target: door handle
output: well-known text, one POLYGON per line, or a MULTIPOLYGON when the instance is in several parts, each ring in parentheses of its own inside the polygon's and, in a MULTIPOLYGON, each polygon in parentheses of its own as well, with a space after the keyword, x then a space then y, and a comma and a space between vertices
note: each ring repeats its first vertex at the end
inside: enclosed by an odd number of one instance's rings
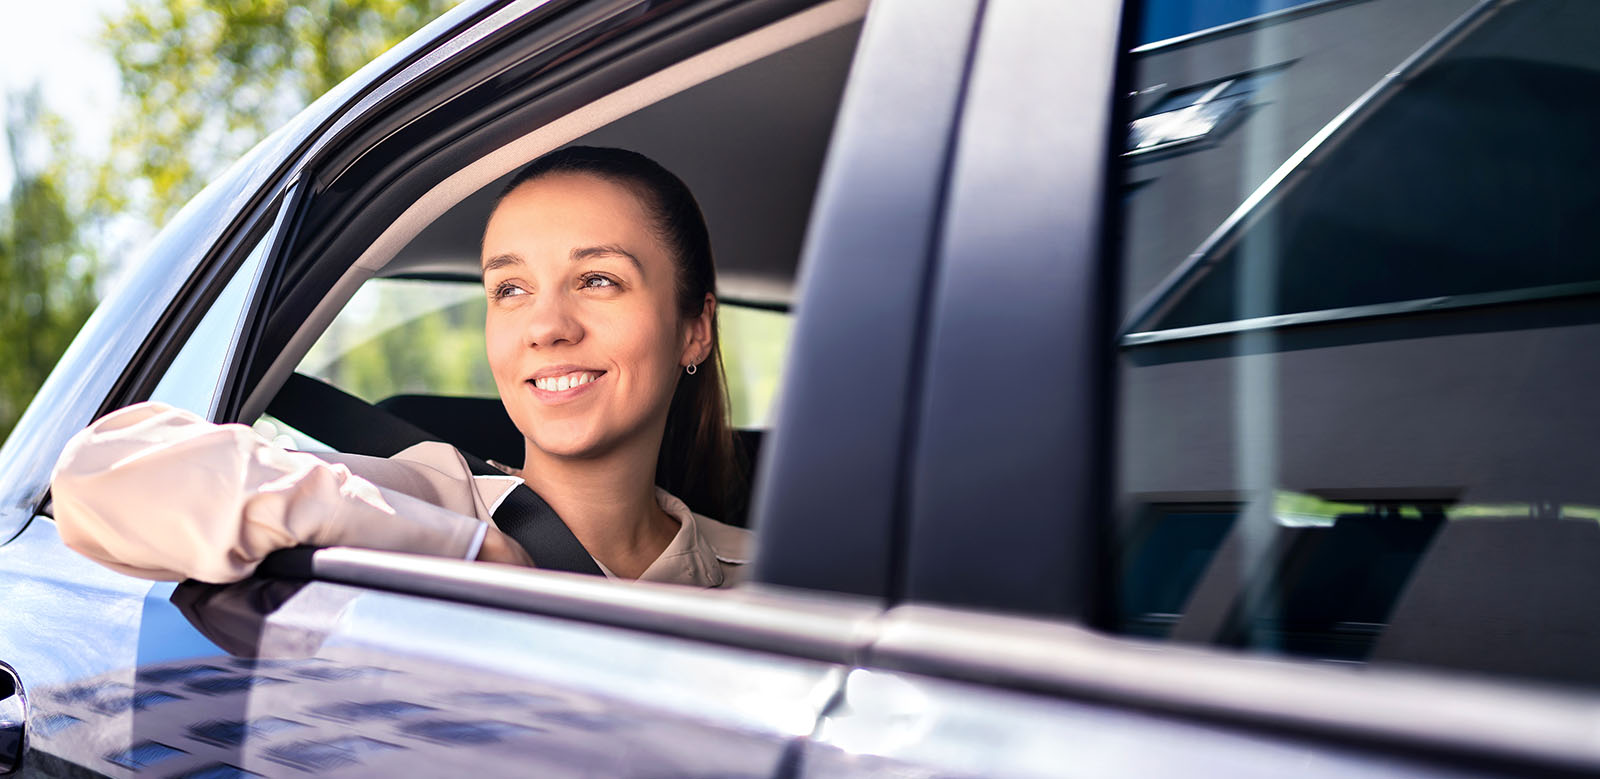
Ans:
POLYGON ((21 765, 23 754, 26 713, 23 689, 18 676, 9 666, 0 662, 0 775, 12 775, 21 765))

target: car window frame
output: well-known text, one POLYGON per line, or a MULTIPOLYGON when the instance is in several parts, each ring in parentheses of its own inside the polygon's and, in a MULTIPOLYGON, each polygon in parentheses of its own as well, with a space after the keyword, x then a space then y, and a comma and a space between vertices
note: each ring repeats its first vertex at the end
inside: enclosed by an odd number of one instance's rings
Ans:
POLYGON ((913 465, 904 588, 906 602, 932 603, 1098 621, 1096 596, 1111 472, 1107 459, 1114 394, 1110 366, 1116 272, 1106 249, 1116 211, 1111 179, 1127 108, 1117 84, 1127 41, 1121 1, 1074 6, 1031 0, 987 2, 957 142, 940 243, 940 260, 928 317, 913 465), (973 375, 996 375, 991 393, 972 391, 973 375))
POLYGON ((981 5, 973 0, 935 4, 878 0, 870 8, 829 147, 800 263, 797 312, 770 433, 764 443, 752 499, 752 527, 758 527, 755 580, 775 585, 893 600, 900 590, 905 504, 903 484, 919 346, 949 161, 981 5), (865 381, 839 381, 840 377, 871 377, 865 381))
MULTIPOLYGON (((350 266, 327 259, 350 254, 331 250, 318 233, 326 231, 328 216, 310 217, 310 210, 328 207, 328 197, 352 197, 347 190, 318 191, 319 183, 339 180, 323 166, 341 166, 350 160, 383 156, 374 150, 384 142, 399 145, 394 134, 370 131, 390 125, 394 115, 416 115, 440 108, 472 88, 463 84, 480 84, 489 79, 503 79, 506 63, 522 56, 509 49, 454 50, 452 57, 433 63, 427 71, 429 87, 401 84, 385 89, 399 97, 375 108, 356 106, 352 111, 368 110, 372 115, 337 120, 327 136, 307 141, 317 152, 295 162, 294 175, 305 183, 294 203, 289 203, 283 251, 271 271, 274 275, 262 284, 266 302, 251 320, 250 345, 230 368, 228 382, 218 406, 217 421, 251 421, 242 417, 257 406, 261 393, 256 384, 266 370, 265 365, 278 358, 293 337, 285 332, 286 323, 294 324, 292 315, 333 300, 327 293, 336 284, 333 278, 313 279, 308 263, 318 263, 342 272, 350 266), (322 290, 323 297, 311 297, 314 290, 322 290), (440 84, 455 84, 446 90, 440 84)), ((504 133, 504 126, 520 118, 524 135, 529 117, 551 121, 541 110, 556 118, 639 77, 619 78, 614 57, 592 65, 594 71, 557 72, 564 87, 577 82, 594 85, 586 97, 558 91, 553 98, 539 77, 515 82, 515 92, 480 110, 481 114, 494 117, 491 125, 474 125, 480 114, 458 115, 449 143, 434 153, 438 167, 481 156, 484 148, 496 148, 494 144, 459 129, 464 127, 504 133), (506 102, 514 98, 523 102, 508 111, 506 102)), ((637 53, 639 63, 650 63, 641 73, 649 74, 713 46, 825 4, 822 0, 768 0, 720 9, 725 16, 691 15, 693 38, 679 27, 679 41, 690 40, 694 45, 681 43, 669 50, 651 48, 637 53)), ((871 581, 883 582, 889 567, 887 543, 868 547, 857 558, 858 567, 842 568, 836 559, 825 556, 797 556, 791 552, 785 558, 801 560, 816 585, 808 589, 852 593, 852 585, 834 583, 840 570, 865 574, 871 581)), ((348 236, 390 224, 392 217, 383 209, 370 208, 372 201, 357 213, 360 224, 341 218, 339 233, 348 236)), ((529 31, 527 26, 547 17, 530 12, 528 19, 511 20, 495 37, 504 45, 508 36, 528 34, 536 39, 530 46, 541 46, 551 31, 529 31)), ((870 457, 887 456, 887 465, 872 464, 871 469, 898 468, 900 429, 885 430, 883 451, 863 455, 857 464, 868 462, 870 457)), ((865 519, 857 517, 851 524, 852 531, 888 539, 888 517, 865 519)), ((880 25, 894 44, 878 47, 903 52, 920 44, 916 35, 880 25)), ((408 205, 421 193, 407 186, 390 186, 373 196, 408 205)), ((769 583, 796 587, 792 582, 763 577, 764 568, 759 555, 744 580, 752 584, 769 583)), ((903 5, 902 14, 920 6, 906 0, 879 0, 869 8, 865 24, 870 27, 880 5, 903 5)), ((880 117, 888 113, 858 87, 856 101, 880 117)), ((834 262, 836 277, 856 277, 860 268, 834 262)), ((868 44, 863 39, 851 68, 853 75, 868 44)), ((780 390, 780 398, 795 396, 787 380, 780 390)), ((872 483, 867 486, 874 490, 892 490, 892 484, 872 483)), ((527 571, 522 574, 537 577, 553 575, 546 571, 527 571)), ((843 132, 836 126, 829 154, 843 132)), ((614 0, 591 4, 610 8, 619 4, 614 0)), ((964 47, 953 63, 964 67, 964 47)), ((607 22, 605 16, 588 22, 597 26, 607 22)), ((813 206, 812 223, 823 206, 813 206)), ((767 459, 770 444, 763 444, 763 460, 767 459)), ((886 401, 898 403, 898 396, 885 396, 886 401)), ((888 57, 880 52, 876 61, 887 62, 888 57)), ((811 321, 822 320, 821 307, 811 321)), ((840 107, 841 123, 849 109, 840 107)), ((349 580, 344 583, 363 586, 361 581, 349 580)), ((792 361, 785 371, 794 376, 792 361)), ((386 587, 375 580, 373 586, 381 589, 386 587)), ((795 308, 804 312, 807 303, 795 308)), ((405 73, 393 77, 403 81, 405 73)), ((607 39, 617 37, 613 30, 607 39)), ((336 207, 349 209, 348 203, 336 207)))
POLYGON ((167 340, 167 352, 151 359, 137 389, 131 391, 128 400, 150 398, 179 357, 203 327, 213 326, 226 329, 223 358, 203 377, 212 387, 202 416, 215 421, 232 370, 249 344, 247 338, 263 304, 266 284, 279 260, 286 236, 285 222, 300 187, 299 179, 289 182, 247 233, 237 242, 227 262, 221 264, 196 293, 180 321, 176 322, 167 340), (208 321, 229 286, 237 281, 240 273, 250 273, 238 310, 222 320, 208 321), (251 268, 251 262, 257 251, 261 253, 251 268))

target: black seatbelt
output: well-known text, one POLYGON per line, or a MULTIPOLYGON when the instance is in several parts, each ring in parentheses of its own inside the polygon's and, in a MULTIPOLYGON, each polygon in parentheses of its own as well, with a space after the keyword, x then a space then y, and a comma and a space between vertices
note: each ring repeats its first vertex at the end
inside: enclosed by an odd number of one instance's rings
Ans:
MULTIPOLYGON (((529 487, 520 483, 503 498, 492 514, 495 523, 501 530, 520 544, 540 569, 568 571, 599 576, 604 575, 596 562, 547 502, 529 487)), ((503 471, 474 456, 463 453, 474 473, 478 475, 505 475, 503 471)))
MULTIPOLYGON (((268 406, 267 413, 340 451, 387 458, 417 443, 442 439, 410 422, 317 379, 294 372, 268 406)), ((538 568, 603 576, 598 565, 547 502, 524 484, 517 485, 492 513, 496 525, 526 550, 538 568)), ((505 475, 502 471, 469 452, 461 452, 475 475, 505 475)))

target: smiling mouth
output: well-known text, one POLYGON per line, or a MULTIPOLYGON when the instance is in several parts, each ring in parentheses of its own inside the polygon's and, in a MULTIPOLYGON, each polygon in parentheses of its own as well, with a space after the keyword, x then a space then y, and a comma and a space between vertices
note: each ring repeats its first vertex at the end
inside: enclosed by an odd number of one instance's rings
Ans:
POLYGON ((530 381, 537 389, 553 392, 566 392, 583 386, 599 378, 605 372, 601 371, 577 371, 557 376, 541 377, 530 381))

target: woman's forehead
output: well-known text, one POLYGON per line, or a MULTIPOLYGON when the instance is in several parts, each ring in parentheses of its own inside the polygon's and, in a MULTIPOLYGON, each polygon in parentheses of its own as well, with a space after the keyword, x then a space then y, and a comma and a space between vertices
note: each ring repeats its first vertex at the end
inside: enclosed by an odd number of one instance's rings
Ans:
POLYGON ((644 205, 630 188, 592 175, 560 173, 545 176, 523 184, 503 198, 491 216, 485 232, 482 255, 486 260, 505 253, 565 255, 588 247, 618 247, 637 258, 642 254, 658 253, 660 248, 644 205))

